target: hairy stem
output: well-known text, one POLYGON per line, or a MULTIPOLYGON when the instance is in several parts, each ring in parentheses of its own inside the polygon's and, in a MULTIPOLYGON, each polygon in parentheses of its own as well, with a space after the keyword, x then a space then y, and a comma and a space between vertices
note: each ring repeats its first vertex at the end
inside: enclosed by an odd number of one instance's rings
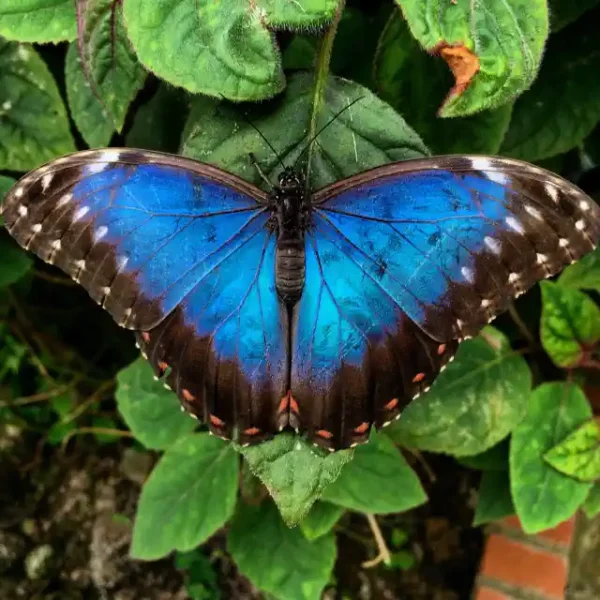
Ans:
MULTIPOLYGON (((344 7, 344 2, 340 2, 332 23, 320 43, 319 49, 315 65, 315 81, 312 100, 312 109, 307 139, 312 140, 317 130, 319 117, 323 103, 325 90, 329 73, 329 68, 332 52, 334 40, 344 7)), ((311 168, 315 145, 311 142, 307 152, 306 183, 310 186, 311 168)))

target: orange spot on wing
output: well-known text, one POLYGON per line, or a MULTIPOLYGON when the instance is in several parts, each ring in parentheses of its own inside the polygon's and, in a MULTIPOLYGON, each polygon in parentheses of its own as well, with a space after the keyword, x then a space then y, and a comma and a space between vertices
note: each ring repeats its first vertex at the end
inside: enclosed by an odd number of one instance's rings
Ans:
POLYGON ((184 400, 188 402, 192 402, 196 400, 196 397, 187 389, 183 389, 182 392, 182 396, 184 400))
POLYGON ((225 422, 215 415, 211 414, 209 417, 210 423, 216 427, 221 428, 225 425, 225 422))
POLYGON ((165 371, 168 367, 168 365, 167 363, 163 361, 159 361, 158 364, 158 366, 161 371, 165 371))
POLYGON ((412 380, 413 383, 418 383, 422 381, 425 377, 425 373, 422 372, 415 375, 412 380))
POLYGON ((438 355, 442 355, 445 351, 447 346, 445 345, 447 344, 440 344, 438 347, 437 353, 438 355))
POLYGON ((398 398, 394 398, 385 405, 384 404, 384 409, 388 411, 391 411, 395 409, 399 403, 398 398))
POLYGON ((279 406, 279 413, 282 413, 288 410, 288 406, 294 414, 299 415, 299 408, 298 404, 291 394, 291 391, 288 391, 286 395, 281 400, 279 406))
POLYGON ((352 431, 357 434, 363 434, 367 432, 369 428, 369 423, 367 422, 363 422, 352 431))
POLYGON ((322 429, 316 431, 315 434, 320 437, 324 439, 329 439, 333 438, 333 433, 327 430, 322 429))
POLYGON ((141 336, 144 342, 148 343, 150 340, 150 334, 147 332, 142 332, 141 336))
POLYGON ((243 431, 243 434, 250 436, 255 436, 261 433, 261 429, 260 429, 256 427, 251 427, 243 431))

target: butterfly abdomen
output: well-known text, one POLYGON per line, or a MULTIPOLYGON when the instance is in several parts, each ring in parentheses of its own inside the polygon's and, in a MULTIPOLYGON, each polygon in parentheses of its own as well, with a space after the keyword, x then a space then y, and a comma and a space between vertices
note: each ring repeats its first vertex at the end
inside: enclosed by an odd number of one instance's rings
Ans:
POLYGON ((279 295, 285 302, 295 303, 301 296, 305 281, 305 243, 301 236, 290 238, 286 238, 281 235, 277 242, 276 255, 276 288, 279 295))

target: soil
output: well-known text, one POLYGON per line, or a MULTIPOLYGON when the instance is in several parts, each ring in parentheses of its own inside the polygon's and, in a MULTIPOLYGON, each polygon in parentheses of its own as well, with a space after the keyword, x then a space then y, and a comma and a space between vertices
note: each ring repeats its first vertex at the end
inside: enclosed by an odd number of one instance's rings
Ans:
MULTIPOLYGON (((129 442, 102 444, 83 437, 71 442, 64 453, 59 447, 40 447, 38 438, 6 425, 0 435, 0 598, 52 600, 186 600, 185 574, 174 567, 172 559, 150 562, 134 561, 128 557, 132 521, 141 484, 151 469, 156 456, 133 448, 129 442)), ((462 600, 469 597, 476 573, 482 546, 481 531, 470 528, 476 476, 447 457, 425 456, 415 468, 427 461, 435 482, 420 470, 431 501, 413 512, 379 518, 384 537, 393 546, 395 529, 408 535, 402 551, 415 559, 415 565, 407 570, 389 569, 382 565, 369 569, 359 568, 362 562, 378 554, 369 526, 364 516, 348 513, 338 525, 338 559, 335 570, 335 585, 326 590, 325 598, 462 600)), ((238 571, 225 552, 225 532, 220 532, 204 546, 217 576, 222 598, 255 599, 264 598, 238 571)))

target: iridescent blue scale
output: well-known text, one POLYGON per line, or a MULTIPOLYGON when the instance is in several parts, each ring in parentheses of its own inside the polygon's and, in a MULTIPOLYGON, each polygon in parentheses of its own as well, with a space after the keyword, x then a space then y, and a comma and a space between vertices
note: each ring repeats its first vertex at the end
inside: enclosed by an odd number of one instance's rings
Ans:
POLYGON ((127 149, 83 151, 48 163, 21 179, 7 195, 3 210, 7 229, 19 243, 71 275, 123 326, 134 330, 143 354, 177 394, 183 406, 220 436, 254 444, 289 426, 306 432, 310 440, 331 450, 365 442, 372 425, 382 426, 396 418, 407 403, 429 386, 462 339, 474 335, 520 293, 595 248, 600 238, 600 209, 576 186, 538 167, 509 159, 469 156, 436 157, 387 165, 355 176, 306 196, 300 175, 287 168, 270 194, 218 168, 177 156, 127 149))

